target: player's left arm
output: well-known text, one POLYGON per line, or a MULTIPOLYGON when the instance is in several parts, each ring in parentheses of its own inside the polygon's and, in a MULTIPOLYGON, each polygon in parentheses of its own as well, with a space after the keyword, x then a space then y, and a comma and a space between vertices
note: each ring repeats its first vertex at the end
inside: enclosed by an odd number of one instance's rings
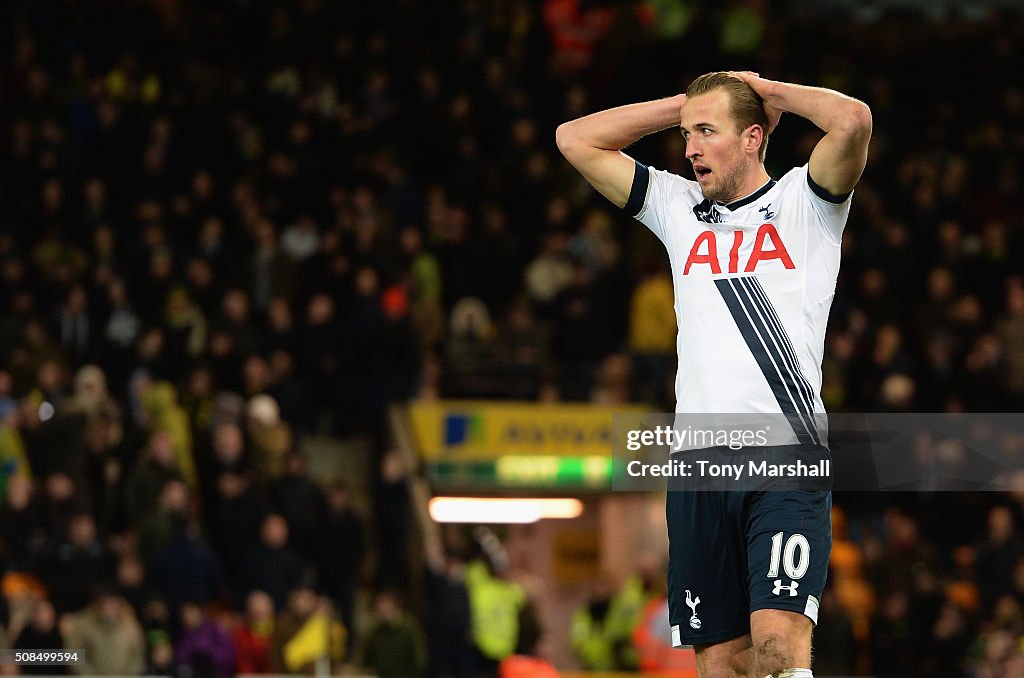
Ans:
POLYGON ((872 115, 869 107, 863 102, 833 90, 763 79, 753 72, 735 72, 763 99, 770 120, 775 120, 784 112, 789 112, 809 120, 826 133, 815 147, 810 157, 808 171, 813 182, 834 196, 842 196, 853 190, 865 167, 872 130, 872 115))

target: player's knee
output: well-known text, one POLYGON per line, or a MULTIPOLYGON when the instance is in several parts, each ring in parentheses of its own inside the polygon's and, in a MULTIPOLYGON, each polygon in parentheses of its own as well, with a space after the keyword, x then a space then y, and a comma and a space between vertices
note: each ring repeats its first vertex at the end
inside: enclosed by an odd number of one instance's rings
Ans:
POLYGON ((756 676, 774 675, 794 667, 809 667, 811 658, 810 653, 812 626, 809 619, 793 612, 776 610, 759 610, 752 615, 752 641, 756 676))

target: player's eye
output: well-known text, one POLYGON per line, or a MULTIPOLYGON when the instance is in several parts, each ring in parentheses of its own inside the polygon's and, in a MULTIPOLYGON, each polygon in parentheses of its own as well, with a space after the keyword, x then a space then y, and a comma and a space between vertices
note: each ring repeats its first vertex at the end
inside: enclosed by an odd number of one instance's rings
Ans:
POLYGON ((705 136, 711 135, 712 131, 708 128, 702 128, 701 133, 705 136))

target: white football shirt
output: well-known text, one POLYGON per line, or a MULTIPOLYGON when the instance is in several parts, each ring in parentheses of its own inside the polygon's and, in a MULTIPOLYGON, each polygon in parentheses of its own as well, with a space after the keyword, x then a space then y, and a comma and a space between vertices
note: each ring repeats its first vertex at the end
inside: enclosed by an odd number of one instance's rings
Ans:
POLYGON ((832 197, 809 178, 807 165, 793 169, 777 181, 771 180, 749 196, 726 204, 705 199, 697 182, 638 163, 626 210, 660 237, 668 252, 673 276, 679 364, 675 385, 677 413, 784 414, 800 424, 793 427, 799 441, 818 442, 812 426, 802 424, 825 410, 820 395, 825 331, 840 264, 842 233, 849 214, 851 195, 832 197))

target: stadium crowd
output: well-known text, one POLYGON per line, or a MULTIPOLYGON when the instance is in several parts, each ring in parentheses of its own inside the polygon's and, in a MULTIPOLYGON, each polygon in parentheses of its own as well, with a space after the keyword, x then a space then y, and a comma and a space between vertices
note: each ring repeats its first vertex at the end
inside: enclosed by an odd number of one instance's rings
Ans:
MULTIPOLYGON (((668 263, 654 236, 605 205, 558 156, 552 136, 557 123, 607 106, 674 94, 702 71, 749 67, 776 79, 833 85, 870 103, 876 124, 868 168, 854 199, 826 345, 823 398, 830 411, 1015 412, 1024 408, 1024 222, 1019 205, 1024 154, 1024 88, 1007 75, 1021 70, 1022 14, 979 10, 966 19, 845 15, 841 4, 728 2, 713 11, 685 1, 498 0, 261 3, 249 2, 14 0, 0 7, 0 524, 4 638, 11 648, 97 647, 85 672, 210 675, 306 670, 327 644, 336 661, 362 662, 386 675, 417 675, 430 662, 419 620, 402 606, 409 501, 400 464, 387 454, 386 407, 408 398, 468 397, 648 404, 671 409, 675 331, 668 263), (374 456, 372 516, 353 510, 350 487, 314 481, 297 443, 311 435, 369 438, 374 456), (355 593, 368 586, 378 590, 370 628, 354 624, 355 593)), ((1023 493, 837 494, 833 572, 816 639, 816 668, 821 674, 1024 676, 1024 497, 1023 493)), ((768 167, 775 176, 805 161, 817 131, 785 118, 769 144, 768 167)), ((436 608, 468 615, 462 564, 434 553, 436 608)), ((686 174, 679 136, 665 133, 637 143, 634 155, 655 166, 686 174)), ((461 655, 446 664, 453 675, 469 675, 461 655)), ((612 607, 606 593, 588 612, 599 616, 612 607)))

